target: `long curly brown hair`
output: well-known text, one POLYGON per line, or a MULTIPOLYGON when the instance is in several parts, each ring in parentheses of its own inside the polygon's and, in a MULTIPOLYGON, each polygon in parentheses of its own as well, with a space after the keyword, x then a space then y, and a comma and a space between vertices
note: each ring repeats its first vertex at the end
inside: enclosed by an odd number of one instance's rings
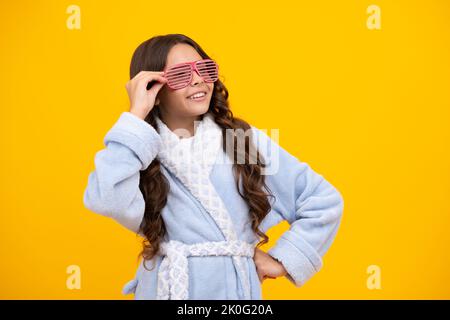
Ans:
MULTIPOLYGON (((271 207, 268 197, 274 197, 265 183, 265 179, 262 170, 266 165, 260 153, 255 149, 250 137, 245 135, 245 161, 233 162, 233 172, 238 193, 248 204, 252 230, 263 240, 259 241, 257 248, 268 242, 269 237, 259 229, 260 223, 270 211, 271 207), (254 157, 255 153, 257 158, 250 162, 250 157, 254 157), (238 186, 242 183, 242 189, 238 186)), ((156 157, 146 169, 141 171, 139 186, 145 201, 145 211, 139 232, 145 236, 143 243, 143 249, 139 254, 138 258, 143 257, 145 267, 145 261, 150 260, 158 253, 160 244, 166 232, 165 223, 160 213, 166 204, 169 190, 169 182, 161 171, 161 163, 156 157)), ((168 53, 173 46, 180 43, 191 45, 203 59, 211 59, 194 40, 182 34, 169 34, 154 37, 140 44, 133 54, 130 67, 130 79, 141 71, 162 71, 165 66, 168 53)), ((229 134, 237 129, 249 130, 251 125, 241 119, 234 117, 228 102, 228 90, 219 78, 214 84, 214 88, 208 111, 213 115, 216 123, 222 128, 223 136, 223 149, 232 160, 243 156, 238 154, 237 134, 232 135, 234 150, 226 146, 227 142, 231 143, 229 134)), ((154 114, 159 115, 159 106, 155 106, 144 120, 156 129, 157 126, 154 114)))

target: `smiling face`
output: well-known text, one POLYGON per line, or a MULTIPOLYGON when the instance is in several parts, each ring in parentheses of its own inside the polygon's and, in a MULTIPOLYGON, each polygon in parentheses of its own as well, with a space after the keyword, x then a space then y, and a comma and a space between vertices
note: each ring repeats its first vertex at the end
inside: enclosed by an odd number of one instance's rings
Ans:
MULTIPOLYGON (((191 83, 185 88, 174 90, 165 85, 161 89, 158 94, 156 104, 159 104, 161 113, 166 114, 170 117, 193 117, 201 115, 207 112, 208 110, 214 87, 214 83, 206 83, 194 70, 191 83), (199 91, 205 92, 206 94, 202 99, 191 99, 190 96, 199 91)), ((176 64, 195 61, 203 59, 199 54, 192 46, 183 43, 174 45, 168 53, 165 70, 176 64)))

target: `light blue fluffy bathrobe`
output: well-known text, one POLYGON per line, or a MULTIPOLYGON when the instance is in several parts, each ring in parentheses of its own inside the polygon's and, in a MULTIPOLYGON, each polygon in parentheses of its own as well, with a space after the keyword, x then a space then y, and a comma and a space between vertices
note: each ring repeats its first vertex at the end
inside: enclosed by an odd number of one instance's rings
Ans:
MULTIPOLYGON (((343 211, 343 200, 340 192, 306 163, 300 161, 282 148, 262 130, 252 126, 252 140, 268 163, 265 181, 276 200, 270 200, 272 208, 259 227, 263 232, 286 219, 291 227, 278 239, 268 253, 283 264, 288 273, 286 277, 293 285, 300 287, 322 268, 322 258, 332 243, 339 227, 343 211)), ((103 139, 106 147, 95 154, 95 170, 90 173, 83 199, 85 206, 92 211, 114 219, 128 229, 136 233, 143 219, 145 203, 139 188, 139 171, 147 168, 160 151, 163 141, 158 131, 146 122, 128 112, 124 112, 103 139)), ((243 257, 251 291, 244 290, 231 256, 226 255, 210 256, 191 256, 187 257, 188 299, 262 299, 261 284, 258 277, 253 257, 243 257)), ((222 242, 226 240, 217 224, 205 208, 168 168, 163 165, 161 169, 170 184, 167 204, 161 212, 167 229, 164 240, 183 243, 188 245, 209 242, 222 242)), ((248 206, 238 193, 230 163, 224 160, 226 154, 222 152, 212 167, 209 179, 225 205, 234 226, 238 239, 248 243, 257 243, 259 239, 253 232, 249 224, 248 206)), ((156 255, 153 260, 156 264, 154 269, 151 261, 147 261, 147 270, 140 264, 134 278, 123 287, 124 294, 134 293, 134 299, 157 299, 158 273, 164 255, 156 255)))

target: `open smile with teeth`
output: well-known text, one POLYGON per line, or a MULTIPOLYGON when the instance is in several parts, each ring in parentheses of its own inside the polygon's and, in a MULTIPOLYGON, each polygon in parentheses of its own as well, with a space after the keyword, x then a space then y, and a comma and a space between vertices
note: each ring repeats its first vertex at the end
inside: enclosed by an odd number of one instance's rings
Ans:
POLYGON ((193 100, 199 100, 203 99, 206 95, 206 92, 200 92, 198 93, 197 93, 188 97, 188 99, 193 100))

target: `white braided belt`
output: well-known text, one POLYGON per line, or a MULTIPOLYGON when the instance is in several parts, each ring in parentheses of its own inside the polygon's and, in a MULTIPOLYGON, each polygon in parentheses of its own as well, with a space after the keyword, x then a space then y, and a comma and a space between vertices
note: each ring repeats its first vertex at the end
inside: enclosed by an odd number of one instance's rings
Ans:
POLYGON ((244 241, 238 240, 229 241, 205 242, 188 245, 182 242, 174 240, 160 243, 160 254, 164 256, 159 268, 158 279, 157 295, 156 299, 161 300, 188 300, 189 273, 187 256, 238 256, 253 257, 255 250, 255 244, 248 243, 244 241))

